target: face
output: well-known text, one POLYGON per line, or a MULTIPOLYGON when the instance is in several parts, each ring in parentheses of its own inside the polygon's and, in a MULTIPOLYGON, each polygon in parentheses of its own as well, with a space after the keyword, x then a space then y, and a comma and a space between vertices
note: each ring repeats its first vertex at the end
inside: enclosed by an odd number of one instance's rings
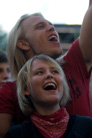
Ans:
POLYGON ((40 16, 33 16, 31 17, 30 17, 24 20, 22 24, 23 26, 24 31, 26 35, 27 36, 25 36, 27 40, 30 45, 31 49, 31 53, 29 57, 29 59, 31 55, 44 54, 46 54, 54 58, 55 58, 59 57, 62 53, 62 49, 60 45, 59 35, 58 34, 55 30, 54 26, 48 21, 42 17, 40 16))
POLYGON ((51 109, 55 107, 55 109, 59 109, 60 108, 59 103, 61 98, 63 94, 63 82, 62 77, 59 72, 56 68, 50 65, 49 65, 38 59, 37 59, 33 61, 31 69, 31 77, 29 91, 31 96, 31 100, 34 105, 34 106, 37 110, 39 106, 40 107, 43 109, 49 108, 51 109))
POLYGON ((10 70, 8 63, 0 63, 0 86, 7 81, 11 79, 11 75, 10 70))

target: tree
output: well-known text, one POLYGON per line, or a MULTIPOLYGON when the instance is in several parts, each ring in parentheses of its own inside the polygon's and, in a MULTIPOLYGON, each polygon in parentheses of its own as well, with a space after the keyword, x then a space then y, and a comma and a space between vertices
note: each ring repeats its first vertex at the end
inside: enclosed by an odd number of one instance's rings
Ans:
POLYGON ((7 43, 7 33, 1 29, 0 30, 0 50, 2 50, 6 51, 7 43))

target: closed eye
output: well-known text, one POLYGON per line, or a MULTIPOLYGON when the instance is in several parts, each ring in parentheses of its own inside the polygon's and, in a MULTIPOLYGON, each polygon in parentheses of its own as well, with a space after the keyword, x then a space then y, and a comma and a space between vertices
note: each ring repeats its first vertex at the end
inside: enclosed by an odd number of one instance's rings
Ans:
POLYGON ((42 22, 38 24, 37 27, 39 29, 43 29, 44 28, 44 24, 42 22))

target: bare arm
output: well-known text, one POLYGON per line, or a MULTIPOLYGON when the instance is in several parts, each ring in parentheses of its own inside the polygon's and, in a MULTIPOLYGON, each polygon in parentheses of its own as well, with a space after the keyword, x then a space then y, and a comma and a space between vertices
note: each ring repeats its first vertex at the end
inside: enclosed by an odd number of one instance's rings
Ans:
MULTIPOLYGON (((84 20, 83 21, 81 30, 80 35, 79 41, 81 50, 85 61, 88 72, 91 68, 92 66, 92 0, 89 0, 89 7, 84 17, 84 20)), ((92 80, 91 78, 90 85, 90 96, 91 110, 91 116, 92 114, 92 80)))
POLYGON ((90 4, 91 4, 88 9, 84 17, 81 29, 79 41, 80 47, 85 61, 87 68, 88 72, 89 71, 92 65, 92 6, 91 2, 92 4, 92 0, 90 0, 90 4))
POLYGON ((11 126, 12 122, 12 117, 13 119, 12 115, 8 114, 6 114, 2 113, 1 115, 0 113, 0 138, 3 138, 4 136, 8 131, 11 126))
POLYGON ((92 0, 89 0, 89 7, 92 3, 92 0))

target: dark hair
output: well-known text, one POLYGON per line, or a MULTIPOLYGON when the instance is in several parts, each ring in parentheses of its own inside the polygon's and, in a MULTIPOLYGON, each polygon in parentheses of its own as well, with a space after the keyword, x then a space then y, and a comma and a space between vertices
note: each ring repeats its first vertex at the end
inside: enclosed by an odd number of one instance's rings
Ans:
POLYGON ((8 63, 8 59, 7 54, 5 51, 0 50, 0 63, 8 63))

